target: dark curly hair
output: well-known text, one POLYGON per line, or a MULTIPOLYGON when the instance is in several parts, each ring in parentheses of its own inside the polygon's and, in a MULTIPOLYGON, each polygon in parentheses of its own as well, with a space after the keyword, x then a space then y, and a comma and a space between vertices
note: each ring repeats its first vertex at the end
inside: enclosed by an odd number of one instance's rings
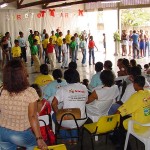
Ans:
POLYGON ((27 71, 22 61, 18 59, 14 59, 14 60, 9 61, 4 68, 3 73, 3 89, 4 89, 11 93, 18 93, 23 91, 29 87, 29 83, 27 77, 28 76, 27 71))

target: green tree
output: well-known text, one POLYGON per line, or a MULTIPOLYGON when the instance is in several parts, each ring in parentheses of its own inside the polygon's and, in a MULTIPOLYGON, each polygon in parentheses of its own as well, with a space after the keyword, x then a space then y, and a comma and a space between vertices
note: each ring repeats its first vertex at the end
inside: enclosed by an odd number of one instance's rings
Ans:
POLYGON ((121 20, 122 26, 126 27, 129 26, 133 27, 138 26, 143 26, 147 24, 150 20, 150 11, 149 11, 146 9, 138 8, 140 9, 128 9, 122 10, 121 16, 121 20))

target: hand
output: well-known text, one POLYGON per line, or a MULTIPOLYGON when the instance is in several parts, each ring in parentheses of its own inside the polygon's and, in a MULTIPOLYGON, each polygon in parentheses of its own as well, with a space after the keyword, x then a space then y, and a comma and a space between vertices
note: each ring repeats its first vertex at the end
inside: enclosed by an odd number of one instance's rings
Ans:
POLYGON ((43 140, 44 139, 39 139, 38 141, 37 139, 38 148, 40 148, 42 150, 47 150, 48 148, 46 144, 43 140))

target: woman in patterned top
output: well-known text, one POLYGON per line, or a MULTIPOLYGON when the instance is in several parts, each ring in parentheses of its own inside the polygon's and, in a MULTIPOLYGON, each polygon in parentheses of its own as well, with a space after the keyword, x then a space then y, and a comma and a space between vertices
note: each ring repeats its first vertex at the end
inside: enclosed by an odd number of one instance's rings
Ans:
POLYGON ((13 150, 17 149, 17 146, 26 147, 27 150, 33 150, 34 146, 38 145, 39 148, 43 150, 48 148, 47 147, 47 146, 43 140, 40 131, 39 124, 37 116, 37 102, 36 102, 39 98, 39 97, 36 92, 32 87, 29 87, 29 83, 27 79, 27 74, 26 69, 21 61, 22 60, 13 60, 9 62, 8 63, 4 68, 3 75, 3 87, 1 91, 0 102, 0 149, 6 149, 13 150), (30 128, 32 127, 34 134, 32 132, 30 128))

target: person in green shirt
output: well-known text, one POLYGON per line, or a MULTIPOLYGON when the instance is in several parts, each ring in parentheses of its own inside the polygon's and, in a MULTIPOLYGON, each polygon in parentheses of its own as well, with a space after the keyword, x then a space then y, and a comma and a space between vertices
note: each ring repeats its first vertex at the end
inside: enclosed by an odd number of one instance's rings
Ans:
POLYGON ((33 73, 37 73, 40 72, 40 61, 38 56, 38 52, 37 41, 35 38, 33 41, 33 45, 31 47, 31 55, 34 62, 34 68, 35 72, 33 73))
POLYGON ((76 62, 76 58, 75 53, 76 55, 75 49, 76 51, 76 44, 77 46, 75 39, 75 37, 73 35, 71 38, 70 48, 72 56, 72 62, 76 62))

